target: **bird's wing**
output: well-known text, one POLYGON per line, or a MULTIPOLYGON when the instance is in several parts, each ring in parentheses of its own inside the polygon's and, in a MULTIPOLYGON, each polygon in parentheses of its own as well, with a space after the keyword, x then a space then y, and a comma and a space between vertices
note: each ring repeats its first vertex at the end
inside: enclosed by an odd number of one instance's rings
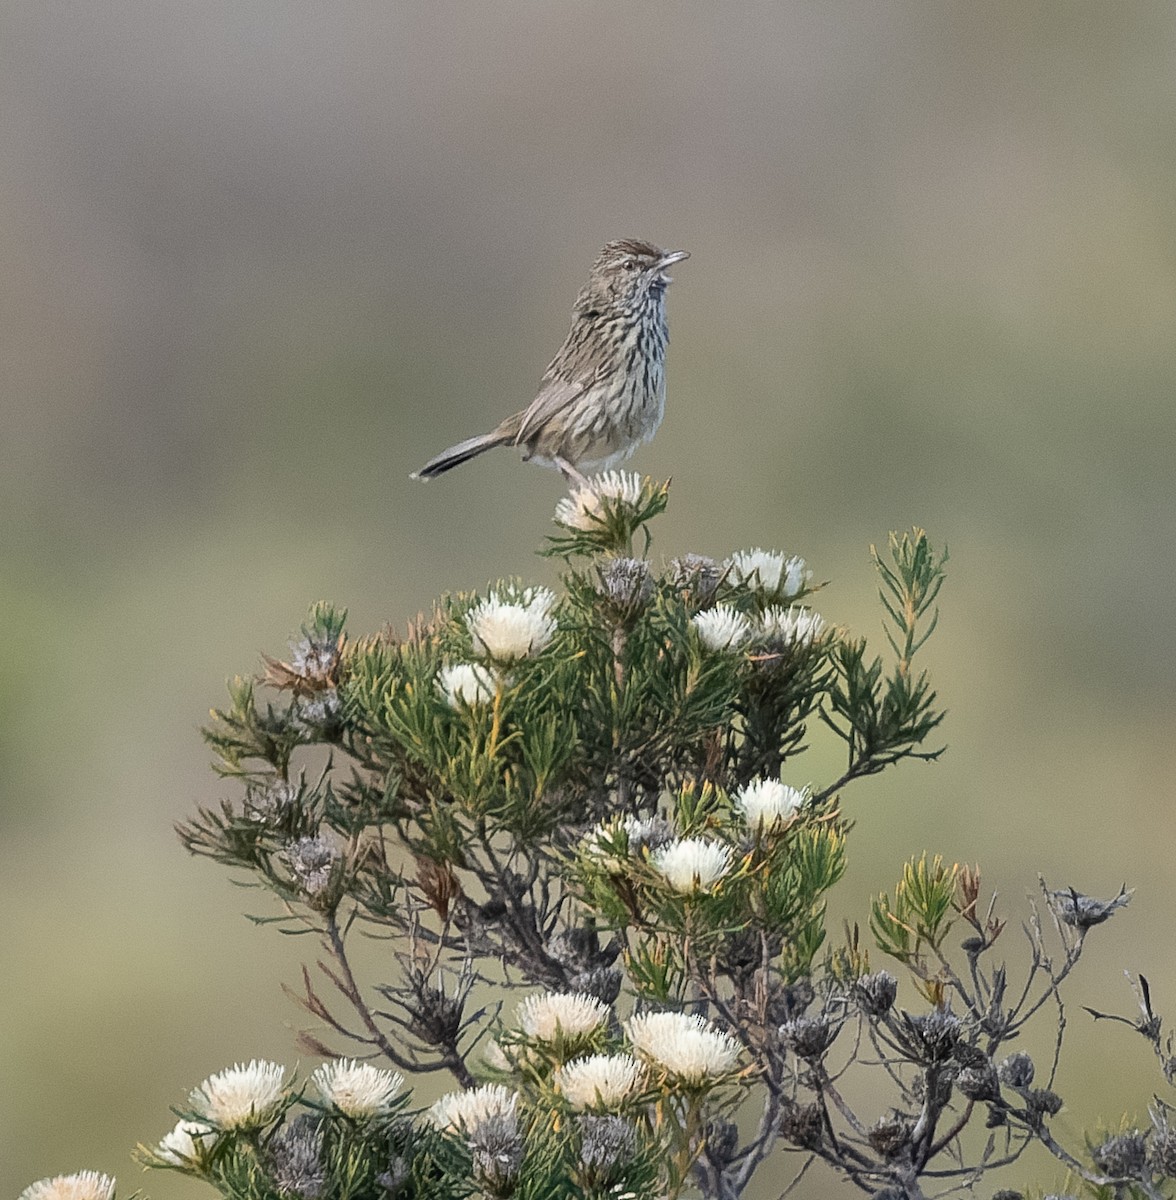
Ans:
POLYGON ((594 376, 591 372, 575 380, 551 375, 545 378, 537 395, 521 416, 518 432, 514 438, 515 444, 523 444, 536 435, 552 417, 564 410, 579 397, 592 384, 594 376))

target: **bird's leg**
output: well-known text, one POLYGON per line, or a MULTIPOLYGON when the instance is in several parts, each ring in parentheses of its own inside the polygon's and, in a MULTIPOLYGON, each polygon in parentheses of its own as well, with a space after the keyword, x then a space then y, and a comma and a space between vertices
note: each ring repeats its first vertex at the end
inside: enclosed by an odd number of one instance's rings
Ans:
POLYGON ((588 486, 588 479, 582 474, 569 462, 559 455, 555 455, 552 460, 563 475, 569 486, 569 490, 577 490, 588 486))

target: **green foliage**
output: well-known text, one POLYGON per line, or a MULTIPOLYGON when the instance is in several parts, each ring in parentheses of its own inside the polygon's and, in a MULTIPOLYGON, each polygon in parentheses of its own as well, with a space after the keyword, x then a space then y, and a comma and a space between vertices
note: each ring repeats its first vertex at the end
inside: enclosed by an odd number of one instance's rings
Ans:
POLYGON ((904 865, 902 876, 895 887, 893 900, 884 892, 873 902, 870 924, 879 948, 905 965, 919 958, 926 948, 938 953, 954 921, 952 915, 957 886, 958 866, 945 866, 939 855, 928 864, 926 853, 904 865))
POLYGON ((937 627, 939 610, 933 608, 945 577, 946 551, 937 555, 923 530, 917 528, 908 534, 890 534, 888 564, 873 546, 870 550, 881 579, 879 594, 884 611, 883 629, 896 661, 888 674, 880 657, 869 657, 864 639, 843 639, 832 652, 835 677, 822 718, 848 744, 849 764, 843 780, 877 772, 903 756, 935 760, 943 751, 919 749, 940 724, 945 714, 936 708, 936 697, 926 672, 914 673, 913 659, 937 627))

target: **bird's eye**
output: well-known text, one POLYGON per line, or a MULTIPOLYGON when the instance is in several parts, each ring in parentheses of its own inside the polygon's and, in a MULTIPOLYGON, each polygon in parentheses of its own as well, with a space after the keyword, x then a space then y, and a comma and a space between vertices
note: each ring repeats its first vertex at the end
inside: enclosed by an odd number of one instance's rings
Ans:
POLYGON ((622 265, 625 269, 630 270, 634 269, 636 266, 636 259, 631 256, 624 258, 622 265))

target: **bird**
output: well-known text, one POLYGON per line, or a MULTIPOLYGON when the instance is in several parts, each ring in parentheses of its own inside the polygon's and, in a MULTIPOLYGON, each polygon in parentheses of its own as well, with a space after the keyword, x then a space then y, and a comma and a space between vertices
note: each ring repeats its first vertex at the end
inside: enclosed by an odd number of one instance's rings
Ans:
POLYGON ((457 443, 431 459, 411 477, 427 481, 496 446, 521 448, 523 460, 558 469, 572 487, 586 486, 583 470, 604 471, 622 461, 654 436, 663 418, 665 402, 665 357, 668 338, 664 293, 671 280, 666 269, 690 256, 687 251, 665 251, 646 241, 625 238, 608 242, 594 261, 587 282, 576 298, 568 336, 542 376, 538 392, 528 407, 504 419, 493 430, 457 443))

